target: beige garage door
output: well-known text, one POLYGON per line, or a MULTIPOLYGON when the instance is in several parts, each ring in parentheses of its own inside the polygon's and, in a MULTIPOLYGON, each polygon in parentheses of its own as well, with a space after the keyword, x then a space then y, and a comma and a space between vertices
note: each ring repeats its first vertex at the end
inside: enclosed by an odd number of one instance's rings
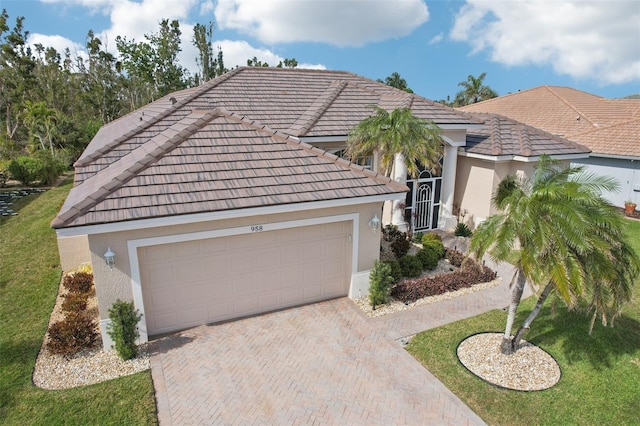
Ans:
POLYGON ((349 236, 352 228, 351 221, 327 224, 169 244, 140 248, 138 253, 148 334, 153 335, 186 328, 197 325, 226 320, 346 295, 349 288, 351 265, 351 245, 349 236))

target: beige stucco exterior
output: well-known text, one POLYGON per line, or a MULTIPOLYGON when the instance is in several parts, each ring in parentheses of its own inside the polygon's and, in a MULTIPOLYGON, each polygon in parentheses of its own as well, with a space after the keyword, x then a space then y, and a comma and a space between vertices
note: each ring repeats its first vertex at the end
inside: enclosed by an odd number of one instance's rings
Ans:
MULTIPOLYGON (((108 310, 117 299, 128 301, 134 300, 134 287, 132 283, 132 268, 128 245, 130 241, 189 234, 196 235, 203 232, 233 228, 239 228, 280 223, 296 221, 349 215, 357 218, 357 240, 356 255, 357 261, 354 267, 349 295, 353 297, 366 294, 368 287, 368 271, 379 257, 380 231, 374 233, 367 223, 376 215, 380 218, 382 214, 382 202, 280 213, 258 216, 252 216, 192 223, 123 231, 91 234, 84 238, 89 243, 84 246, 87 250, 82 254, 81 237, 60 237, 61 244, 61 256, 65 258, 65 263, 77 266, 74 259, 89 258, 93 266, 95 284, 102 329, 108 321, 108 310), (105 263, 104 254, 109 247, 116 255, 116 264, 111 270, 105 263), (68 247, 74 248, 70 251, 79 253, 70 257, 64 250, 68 247), (77 245, 70 245, 73 240, 77 245)), ((106 348, 109 340, 103 328, 102 333, 106 348)))
POLYGON ((81 236, 59 237, 57 240, 58 247, 62 271, 69 271, 74 269, 85 263, 91 262, 88 238, 87 235, 79 235, 81 236))

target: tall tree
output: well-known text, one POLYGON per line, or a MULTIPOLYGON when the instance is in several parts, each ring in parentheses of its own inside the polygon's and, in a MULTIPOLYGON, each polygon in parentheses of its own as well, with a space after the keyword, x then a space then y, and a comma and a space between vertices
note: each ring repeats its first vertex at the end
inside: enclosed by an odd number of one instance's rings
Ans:
POLYGON ((58 119, 58 111, 52 108, 48 108, 44 101, 34 102, 26 101, 23 113, 23 118, 25 125, 29 131, 30 138, 39 142, 40 146, 43 150, 49 149, 52 157, 55 155, 54 138, 56 134, 56 126, 58 119))
POLYGON ((439 163, 443 150, 443 143, 440 129, 435 123, 421 119, 413 115, 409 108, 400 108, 392 111, 388 111, 378 106, 373 106, 374 112, 371 116, 359 123, 350 133, 347 140, 347 156, 352 159, 369 156, 377 151, 380 157, 380 162, 386 176, 391 176, 394 159, 397 154, 401 154, 404 158, 409 174, 416 177, 419 173, 419 164, 434 170, 439 169, 439 163))
POLYGON ((397 72, 393 72, 392 74, 386 77, 384 81, 379 78, 377 81, 404 91, 410 93, 415 93, 408 86, 406 80, 397 72))
POLYGON ((215 77, 217 68, 217 60, 213 53, 212 41, 213 37, 213 31, 214 27, 211 21, 207 26, 197 23, 194 27, 194 34, 192 40, 193 45, 198 49, 198 57, 196 58, 196 62, 200 69, 195 77, 197 82, 203 83, 215 77))
POLYGON ((488 86, 483 84, 486 74, 487 73, 483 73, 476 77, 469 75, 466 81, 458 82, 458 86, 463 88, 456 95, 454 101, 454 106, 462 106, 497 97, 499 95, 495 91, 488 86))
POLYGON ((640 260, 625 239, 622 215, 599 194, 617 189, 613 179, 597 177, 584 173, 582 167, 561 168, 548 157, 542 156, 530 181, 508 176, 500 182, 492 201, 494 206, 502 212, 489 217, 473 234, 470 250, 478 260, 487 252, 494 261, 512 263, 517 268, 512 281, 512 297, 502 343, 502 352, 508 354, 517 350, 521 340, 550 294, 557 293, 569 307, 575 307, 581 299, 585 300, 592 315, 591 328, 598 315, 605 324, 620 314, 621 306, 631 298, 631 288, 640 271, 640 260), (526 283, 541 289, 536 306, 515 334, 511 335, 516 313, 526 283))

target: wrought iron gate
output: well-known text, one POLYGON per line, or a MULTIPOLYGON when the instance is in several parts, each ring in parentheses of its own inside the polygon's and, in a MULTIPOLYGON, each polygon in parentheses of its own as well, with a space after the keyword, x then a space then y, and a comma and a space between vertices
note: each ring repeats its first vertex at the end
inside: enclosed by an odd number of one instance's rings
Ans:
POLYGON ((422 171, 417 179, 407 181, 407 185, 410 189, 406 199, 405 208, 405 220, 410 224, 412 232, 416 232, 438 228, 438 224, 441 201, 441 197, 442 177, 433 177, 429 171, 422 171))

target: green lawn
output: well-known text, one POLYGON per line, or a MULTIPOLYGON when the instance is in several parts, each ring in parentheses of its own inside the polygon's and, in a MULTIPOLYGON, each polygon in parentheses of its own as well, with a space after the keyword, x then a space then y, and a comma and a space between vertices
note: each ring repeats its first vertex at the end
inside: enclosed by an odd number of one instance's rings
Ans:
POLYGON ((39 389, 32 384, 31 378, 35 362, 55 299, 61 273, 55 235, 49 225, 60 207, 72 184, 68 182, 62 186, 41 194, 25 197, 13 206, 19 215, 0 220, 0 424, 19 425, 31 424, 42 425, 75 424, 125 424, 130 425, 157 424, 154 394, 150 371, 145 372, 99 384, 68 390, 50 391, 39 389))
MULTIPOLYGON (((526 338, 552 354, 558 362, 562 371, 562 377, 559 383, 551 389, 537 392, 522 392, 499 389, 484 382, 467 371, 458 361, 455 353, 458 343, 470 334, 485 331, 503 331, 506 313, 499 310, 418 334, 407 347, 410 353, 418 359, 450 389, 490 425, 639 425, 640 419, 640 278, 632 303, 626 306, 623 316, 617 319, 613 329, 597 323, 591 336, 588 335, 589 318, 575 312, 568 312, 559 301, 554 314, 548 301, 526 338)), ((640 222, 628 221, 628 233, 636 251, 640 254, 640 222)), ((534 305, 535 300, 529 297, 521 306, 518 321, 522 321, 534 305)))

